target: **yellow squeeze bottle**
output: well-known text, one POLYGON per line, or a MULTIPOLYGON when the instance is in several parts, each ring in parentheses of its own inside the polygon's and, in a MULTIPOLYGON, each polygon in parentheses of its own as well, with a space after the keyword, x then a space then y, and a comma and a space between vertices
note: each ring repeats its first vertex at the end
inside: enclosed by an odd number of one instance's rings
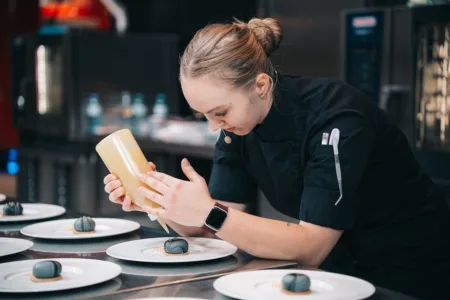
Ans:
MULTIPOLYGON (((144 186, 152 191, 156 191, 138 179, 137 175, 140 173, 146 173, 152 170, 148 162, 130 130, 128 129, 121 129, 109 135, 97 144, 95 148, 97 152, 108 169, 121 180, 123 186, 126 194, 130 196, 132 202, 142 207, 160 208, 160 205, 141 195, 138 191, 139 186, 144 186)), ((148 215, 152 221, 156 219, 168 234, 169 231, 164 219, 148 215)))

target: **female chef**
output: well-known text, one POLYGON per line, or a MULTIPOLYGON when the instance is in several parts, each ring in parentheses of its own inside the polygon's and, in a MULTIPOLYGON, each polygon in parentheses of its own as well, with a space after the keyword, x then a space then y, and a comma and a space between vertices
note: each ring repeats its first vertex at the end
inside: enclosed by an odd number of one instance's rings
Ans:
POLYGON ((189 181, 184 181, 156 171, 141 175, 140 179, 161 194, 142 187, 141 194, 160 204, 163 208, 153 209, 136 207, 124 193, 120 180, 111 174, 104 179, 111 201, 122 203, 124 210, 139 209, 163 217, 175 231, 184 236, 214 235, 257 257, 297 261, 302 265, 357 276, 378 285, 424 299, 450 299, 450 212, 444 198, 417 162, 405 137, 399 129, 390 123, 374 101, 355 88, 333 79, 279 75, 268 58, 279 46, 283 36, 281 27, 276 20, 255 18, 246 23, 239 21, 228 24, 212 24, 198 31, 187 47, 180 61, 180 81, 183 93, 191 108, 205 115, 213 130, 223 130, 215 148, 212 171, 209 186, 184 158, 181 166, 189 181), (280 212, 300 220, 298 225, 252 215, 245 212, 247 205, 255 203, 258 188, 262 190, 273 207, 280 212))

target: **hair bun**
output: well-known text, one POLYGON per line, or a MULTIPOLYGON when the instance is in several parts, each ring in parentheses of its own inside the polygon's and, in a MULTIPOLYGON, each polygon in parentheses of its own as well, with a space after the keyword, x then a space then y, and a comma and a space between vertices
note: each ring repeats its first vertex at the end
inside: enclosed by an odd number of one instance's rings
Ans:
POLYGON ((253 33, 262 46, 265 52, 268 57, 279 47, 283 38, 283 32, 281 26, 278 21, 272 18, 263 18, 265 19, 257 18, 253 18, 247 24, 249 28, 253 33))

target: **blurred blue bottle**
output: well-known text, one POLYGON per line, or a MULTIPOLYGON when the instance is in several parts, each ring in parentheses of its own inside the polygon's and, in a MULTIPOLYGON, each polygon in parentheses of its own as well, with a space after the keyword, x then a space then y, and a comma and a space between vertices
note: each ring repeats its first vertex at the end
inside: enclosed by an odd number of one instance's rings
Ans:
POLYGON ((134 97, 132 107, 132 123, 133 131, 140 135, 146 133, 148 129, 147 128, 146 119, 148 110, 144 100, 144 95, 141 93, 137 93, 134 97))
POLYGON ((19 171, 18 158, 18 151, 15 149, 9 149, 8 151, 7 172, 8 174, 13 175, 17 175, 19 171))
POLYGON ((158 133, 158 129, 162 128, 168 117, 169 111, 168 106, 166 100, 166 95, 163 93, 158 93, 156 96, 155 102, 153 106, 152 113, 152 114, 150 118, 150 127, 151 135, 155 137, 158 133))
POLYGON ((98 134, 98 131, 101 124, 102 118, 103 110, 100 103, 98 94, 94 93, 89 96, 88 101, 86 108, 86 113, 88 122, 87 125, 87 129, 89 134, 94 135, 98 134))

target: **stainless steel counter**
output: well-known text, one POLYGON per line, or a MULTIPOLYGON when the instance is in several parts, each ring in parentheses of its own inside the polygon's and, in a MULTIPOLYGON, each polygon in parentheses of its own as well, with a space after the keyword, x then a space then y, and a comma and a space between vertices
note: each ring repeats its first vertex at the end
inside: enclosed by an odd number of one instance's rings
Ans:
MULTIPOLYGON (((0 263, 22 260, 35 259, 68 258, 86 258, 110 261, 116 263, 122 267, 122 274, 115 279, 105 283, 90 287, 59 292, 32 294, 8 294, 0 293, 0 299, 27 299, 36 298, 37 294, 42 299, 77 299, 85 297, 93 297, 133 289, 148 289, 156 287, 171 286, 176 284, 215 278, 219 277, 225 274, 247 270, 279 268, 290 268, 298 266, 294 262, 257 259, 241 251, 232 256, 225 258, 208 262, 170 265, 125 262, 108 256, 105 252, 107 248, 115 244, 131 240, 154 237, 163 237, 175 235, 168 235, 162 230, 152 228, 142 227, 135 232, 115 237, 85 240, 57 241, 30 238, 21 234, 20 229, 32 223, 0 223, 0 237, 10 237, 27 239, 33 241, 34 245, 31 249, 21 253, 0 258, 0 263)), ((69 212, 61 218, 72 218, 80 216, 79 212, 69 212)), ((117 300, 122 298, 118 295, 117 300)))
MULTIPOLYGON (((189 297, 202 299, 225 300, 234 299, 221 294, 214 289, 213 284, 216 278, 212 278, 199 281, 183 282, 177 284, 158 287, 157 286, 147 289, 132 289, 120 292, 112 293, 101 296, 89 296, 83 299, 113 300, 124 299, 135 299, 161 297, 189 297)), ((376 293, 366 300, 419 300, 390 290, 377 287, 376 293)), ((296 296, 295 299, 299 299, 296 296)))
MULTIPOLYGON (((0 223, 0 237, 11 237, 32 240, 35 246, 21 253, 0 258, 0 263, 23 260, 36 259, 67 258, 85 258, 103 260, 116 263, 122 267, 122 273, 114 279, 94 286, 55 292, 28 294, 14 294, 0 293, 0 299, 106 299, 110 300, 119 299, 130 299, 154 297, 193 297, 207 299, 221 300, 230 299, 214 290, 213 284, 216 279, 224 275, 245 271, 271 269, 288 269, 299 268, 296 262, 259 259, 251 256, 244 252, 238 251, 232 256, 212 261, 206 262, 175 264, 160 264, 128 262, 109 257, 105 252, 107 248, 115 244, 127 241, 155 237, 165 237, 174 236, 175 234, 167 234, 161 229, 141 226, 137 231, 119 236, 99 239, 54 241, 30 238, 20 233, 21 228, 36 222, 19 222, 15 223, 0 223)), ((369 300, 414 300, 414 298, 376 286, 376 293, 369 300)), ((50 220, 79 217, 84 214, 68 210, 65 215, 50 220)), ((133 220, 133 213, 127 218, 133 220)))

